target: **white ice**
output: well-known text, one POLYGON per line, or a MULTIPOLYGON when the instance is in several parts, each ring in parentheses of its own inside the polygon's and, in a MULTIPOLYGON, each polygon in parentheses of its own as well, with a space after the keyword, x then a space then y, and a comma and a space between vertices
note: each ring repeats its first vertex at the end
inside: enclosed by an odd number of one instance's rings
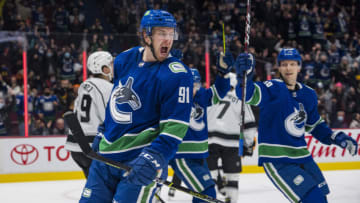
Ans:
MULTIPOLYGON (((71 180, 69 181, 47 181, 35 182, 13 183, 4 183, 0 184, 0 202, 3 203, 59 203, 77 203, 86 180, 71 180)), ((239 182, 239 202, 244 203, 250 202, 255 203, 259 202, 264 203, 268 202, 285 203, 289 202, 282 195, 272 184, 267 178, 266 175, 261 173, 262 174, 241 174, 239 182)), ((360 170, 345 170, 343 171, 324 171, 325 177, 330 187, 331 192, 328 196, 328 203, 360 203, 360 170)), ((191 197, 179 191, 177 191, 174 198, 169 199, 167 195, 168 187, 163 187, 161 194, 161 198, 168 203, 182 203, 191 202, 191 197)))

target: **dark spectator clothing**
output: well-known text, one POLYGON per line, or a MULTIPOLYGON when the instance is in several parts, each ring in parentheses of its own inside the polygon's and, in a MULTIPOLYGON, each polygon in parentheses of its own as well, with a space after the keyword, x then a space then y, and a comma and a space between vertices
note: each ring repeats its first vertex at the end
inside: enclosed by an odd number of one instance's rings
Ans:
MULTIPOLYGON (((217 53, 222 50, 222 26, 224 22, 226 37, 226 50, 232 52, 234 56, 243 51, 246 8, 246 2, 237 0, 229 1, 214 1, 210 0, 196 1, 175 0, 159 1, 122 1, 116 0, 90 1, 85 7, 85 1, 23 1, 7 0, 3 7, 3 15, 0 25, 1 31, 17 31, 28 39, 28 87, 37 91, 36 96, 41 95, 45 87, 49 87, 58 97, 59 103, 57 107, 56 118, 60 117, 65 110, 70 110, 75 97, 71 87, 82 82, 82 71, 79 67, 82 63, 82 51, 86 50, 87 54, 99 50, 106 50, 115 55, 139 43, 138 33, 139 17, 149 8, 166 9, 175 15, 178 24, 179 40, 174 43, 174 47, 183 50, 183 61, 190 66, 198 68, 204 83, 205 79, 205 41, 209 42, 211 82, 216 72, 215 66, 217 53), (69 80, 71 84, 64 89, 59 82, 64 79, 69 80)), ((302 53, 311 53, 311 61, 303 61, 299 80, 316 89, 320 81, 324 90, 319 96, 325 116, 333 118, 338 110, 343 110, 349 104, 352 110, 345 109, 345 119, 348 124, 352 113, 360 111, 360 103, 357 98, 360 98, 360 83, 356 76, 360 71, 360 66, 355 64, 360 62, 360 12, 354 12, 352 8, 360 8, 360 1, 335 1, 333 5, 325 1, 302 1, 296 4, 291 1, 252 1, 251 31, 249 51, 253 53, 259 61, 256 66, 257 80, 265 80, 267 76, 277 77, 276 55, 281 47, 295 47, 302 53), (332 89, 339 81, 345 88, 354 87, 356 92, 338 94, 332 89), (326 61, 320 61, 320 52, 326 55, 326 61), (345 55, 348 59, 348 64, 343 64, 342 59, 345 55)), ((22 82, 22 45, 18 43, 0 43, 0 51, 0 90, 6 94, 12 75, 22 82)), ((31 125, 35 134, 49 133, 53 129, 42 129, 41 124, 36 122, 31 125)), ((19 118, 23 117, 20 112, 23 104, 17 105, 19 118)))

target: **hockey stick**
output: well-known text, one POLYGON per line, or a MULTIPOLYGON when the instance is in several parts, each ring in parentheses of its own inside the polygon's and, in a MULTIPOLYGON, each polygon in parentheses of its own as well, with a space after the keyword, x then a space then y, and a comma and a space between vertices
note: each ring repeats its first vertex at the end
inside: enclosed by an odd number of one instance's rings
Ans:
MULTIPOLYGON (((245 117, 245 107, 246 91, 247 73, 245 70, 243 74, 242 87, 242 97, 241 114, 240 131, 239 148, 239 152, 238 150, 239 155, 243 155, 243 141, 244 137, 245 117)), ((250 0, 247 0, 247 4, 246 21, 245 33, 244 48, 245 53, 248 53, 248 49, 250 36, 250 20, 251 16, 250 9, 250 0)))
MULTIPOLYGON (((90 158, 106 164, 119 169, 124 170, 128 173, 131 171, 130 167, 122 163, 109 159, 98 154, 92 150, 87 141, 83 131, 79 122, 76 116, 73 112, 66 112, 63 116, 66 123, 70 129, 75 139, 79 143, 80 147, 84 154, 90 158)), ((187 188, 181 186, 175 185, 169 181, 156 178, 154 182, 165 185, 176 190, 178 190, 195 197, 211 203, 225 203, 222 201, 214 198, 207 195, 196 192, 187 188)))
POLYGON ((159 196, 156 192, 154 195, 161 203, 165 203, 165 202, 160 196, 160 194, 159 196))

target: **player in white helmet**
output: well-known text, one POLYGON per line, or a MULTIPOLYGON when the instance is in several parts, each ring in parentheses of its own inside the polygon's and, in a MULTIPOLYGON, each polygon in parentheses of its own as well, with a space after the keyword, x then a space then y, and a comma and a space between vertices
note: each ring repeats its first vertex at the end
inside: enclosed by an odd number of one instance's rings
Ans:
POLYGON ((241 156, 252 156, 255 143, 254 139, 257 133, 255 118, 250 105, 245 104, 245 116, 244 137, 240 138, 240 129, 241 108, 242 102, 237 98, 235 90, 237 83, 236 74, 232 73, 229 73, 231 89, 227 94, 218 104, 210 106, 207 110, 208 114, 209 150, 209 156, 207 159, 212 178, 216 179, 218 190, 224 195, 228 202, 236 203, 238 198, 238 182, 241 170, 242 170, 241 156), (239 142, 241 138, 244 142, 239 142))
MULTIPOLYGON (((78 95, 74 103, 74 112, 75 112, 83 130, 88 139, 89 143, 93 143, 95 137, 98 131, 98 126, 103 123, 105 116, 105 110, 113 85, 111 82, 113 69, 113 57, 109 52, 103 51, 98 51, 93 53, 88 57, 87 66, 90 72, 90 77, 79 86, 78 95)), ((82 152, 79 146, 72 135, 68 135, 66 143, 66 149, 71 151, 71 155, 74 160, 82 169, 87 178, 89 169, 91 163, 91 159, 87 158, 82 152)))

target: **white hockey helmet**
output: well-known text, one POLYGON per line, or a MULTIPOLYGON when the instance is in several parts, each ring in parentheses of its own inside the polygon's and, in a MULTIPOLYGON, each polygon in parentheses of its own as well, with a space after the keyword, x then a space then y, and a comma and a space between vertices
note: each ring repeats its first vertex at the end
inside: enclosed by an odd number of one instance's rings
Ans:
POLYGON ((113 58, 111 54, 109 52, 105 51, 96 51, 89 55, 87 62, 87 67, 92 74, 101 74, 109 77, 109 81, 110 80, 112 79, 113 65, 113 58), (110 69, 110 73, 107 74, 102 71, 102 67, 105 66, 106 66, 110 69))
POLYGON ((230 81, 230 86, 235 88, 237 84, 238 81, 237 80, 236 74, 231 72, 227 75, 229 75, 230 81))

